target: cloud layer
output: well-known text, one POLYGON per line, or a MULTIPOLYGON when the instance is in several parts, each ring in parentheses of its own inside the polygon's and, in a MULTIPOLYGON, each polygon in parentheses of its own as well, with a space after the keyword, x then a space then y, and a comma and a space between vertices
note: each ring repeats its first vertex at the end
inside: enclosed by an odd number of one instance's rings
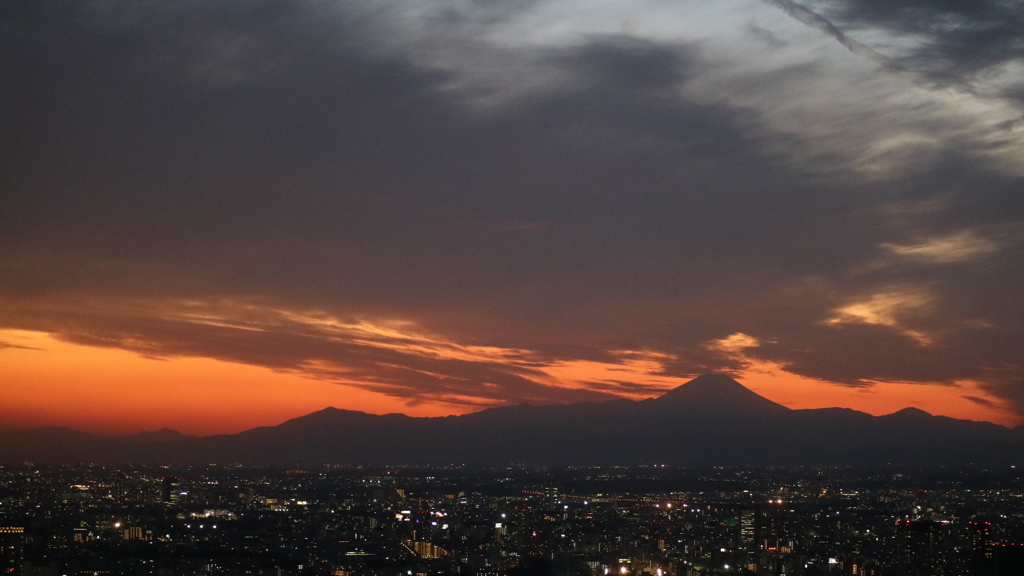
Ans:
POLYGON ((609 2, 596 9, 574 2, 336 2, 7 2, 0 10, 0 51, 7 67, 0 91, 3 205, 0 215, 0 326, 51 332, 71 341, 129 349, 155 356, 206 356, 302 372, 408 399, 471 404, 592 400, 649 393, 682 377, 710 370, 741 370, 749 361, 771 361, 794 373, 854 387, 878 382, 939 383, 973 380, 1024 415, 1024 300, 1024 199, 1022 100, 1019 2, 942 3, 833 0, 814 2, 609 2), (560 378, 585 364, 597 378, 560 378))

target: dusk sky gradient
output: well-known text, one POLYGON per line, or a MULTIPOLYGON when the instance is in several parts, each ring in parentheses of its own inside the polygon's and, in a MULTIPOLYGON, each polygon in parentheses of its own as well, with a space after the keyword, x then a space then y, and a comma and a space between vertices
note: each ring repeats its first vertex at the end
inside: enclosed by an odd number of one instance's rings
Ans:
POLYGON ((577 402, 655 396, 704 372, 727 372, 762 395, 793 408, 844 406, 882 415, 912 405, 933 413, 1018 426, 1024 421, 1024 0, 605 0, 200 1, 8 0, 0 8, 0 428, 58 425, 114 434, 168 427, 201 435, 272 424, 329 406, 379 413, 458 414, 504 404, 577 402))

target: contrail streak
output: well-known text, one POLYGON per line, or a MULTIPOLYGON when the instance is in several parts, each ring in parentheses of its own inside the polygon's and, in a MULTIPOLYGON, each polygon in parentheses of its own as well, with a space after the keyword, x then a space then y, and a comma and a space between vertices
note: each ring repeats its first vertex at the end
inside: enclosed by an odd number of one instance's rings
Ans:
POLYGON ((791 0, 762 0, 767 4, 779 8, 796 20, 806 25, 817 29, 833 37, 850 51, 878 63, 894 69, 900 69, 894 65, 891 59, 860 42, 848 37, 831 22, 822 16, 791 0))
POLYGON ((908 74, 916 85, 930 89, 934 89, 944 86, 952 86, 964 93, 974 96, 979 96, 977 92, 969 82, 962 78, 957 78, 952 82, 947 79, 945 83, 940 84, 917 71, 908 68, 895 59, 887 56, 860 42, 849 37, 830 21, 817 13, 792 0, 761 0, 767 4, 783 10, 788 15, 801 23, 824 32, 838 41, 851 52, 866 58, 881 65, 890 72, 904 74, 908 74))

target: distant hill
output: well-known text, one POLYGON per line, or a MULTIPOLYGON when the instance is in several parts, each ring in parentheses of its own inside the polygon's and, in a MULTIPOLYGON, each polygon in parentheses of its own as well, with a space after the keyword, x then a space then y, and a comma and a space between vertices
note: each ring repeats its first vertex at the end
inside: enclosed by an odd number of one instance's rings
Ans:
POLYGON ((655 399, 562 405, 500 407, 462 416, 419 419, 397 414, 379 415, 329 408, 273 426, 255 428, 238 434, 193 438, 167 430, 124 437, 104 437, 62 428, 34 429, 0 433, 0 462, 186 464, 231 463, 286 465, 296 462, 355 464, 448 464, 493 465, 516 463, 557 465, 588 464, 592 465, 659 463, 687 466, 731 465, 1020 463, 1024 458, 1024 427, 1010 430, 994 424, 935 416, 913 408, 878 417, 848 409, 792 410, 760 396, 726 375, 707 373, 655 399))

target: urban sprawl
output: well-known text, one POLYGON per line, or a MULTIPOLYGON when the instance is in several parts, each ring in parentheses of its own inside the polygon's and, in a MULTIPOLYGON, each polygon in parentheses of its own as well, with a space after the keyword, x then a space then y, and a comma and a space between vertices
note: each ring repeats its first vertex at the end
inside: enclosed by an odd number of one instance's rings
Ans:
POLYGON ((896 576, 998 576, 1024 574, 1024 484, 1016 467, 909 468, 905 467, 859 468, 829 467, 688 469, 668 466, 547 468, 522 466, 482 469, 455 466, 430 468, 297 465, 287 470, 225 465, 188 468, 26 465, 0 468, 0 573, 14 576, 159 575, 501 576, 532 575, 597 576, 793 575, 896 576))

